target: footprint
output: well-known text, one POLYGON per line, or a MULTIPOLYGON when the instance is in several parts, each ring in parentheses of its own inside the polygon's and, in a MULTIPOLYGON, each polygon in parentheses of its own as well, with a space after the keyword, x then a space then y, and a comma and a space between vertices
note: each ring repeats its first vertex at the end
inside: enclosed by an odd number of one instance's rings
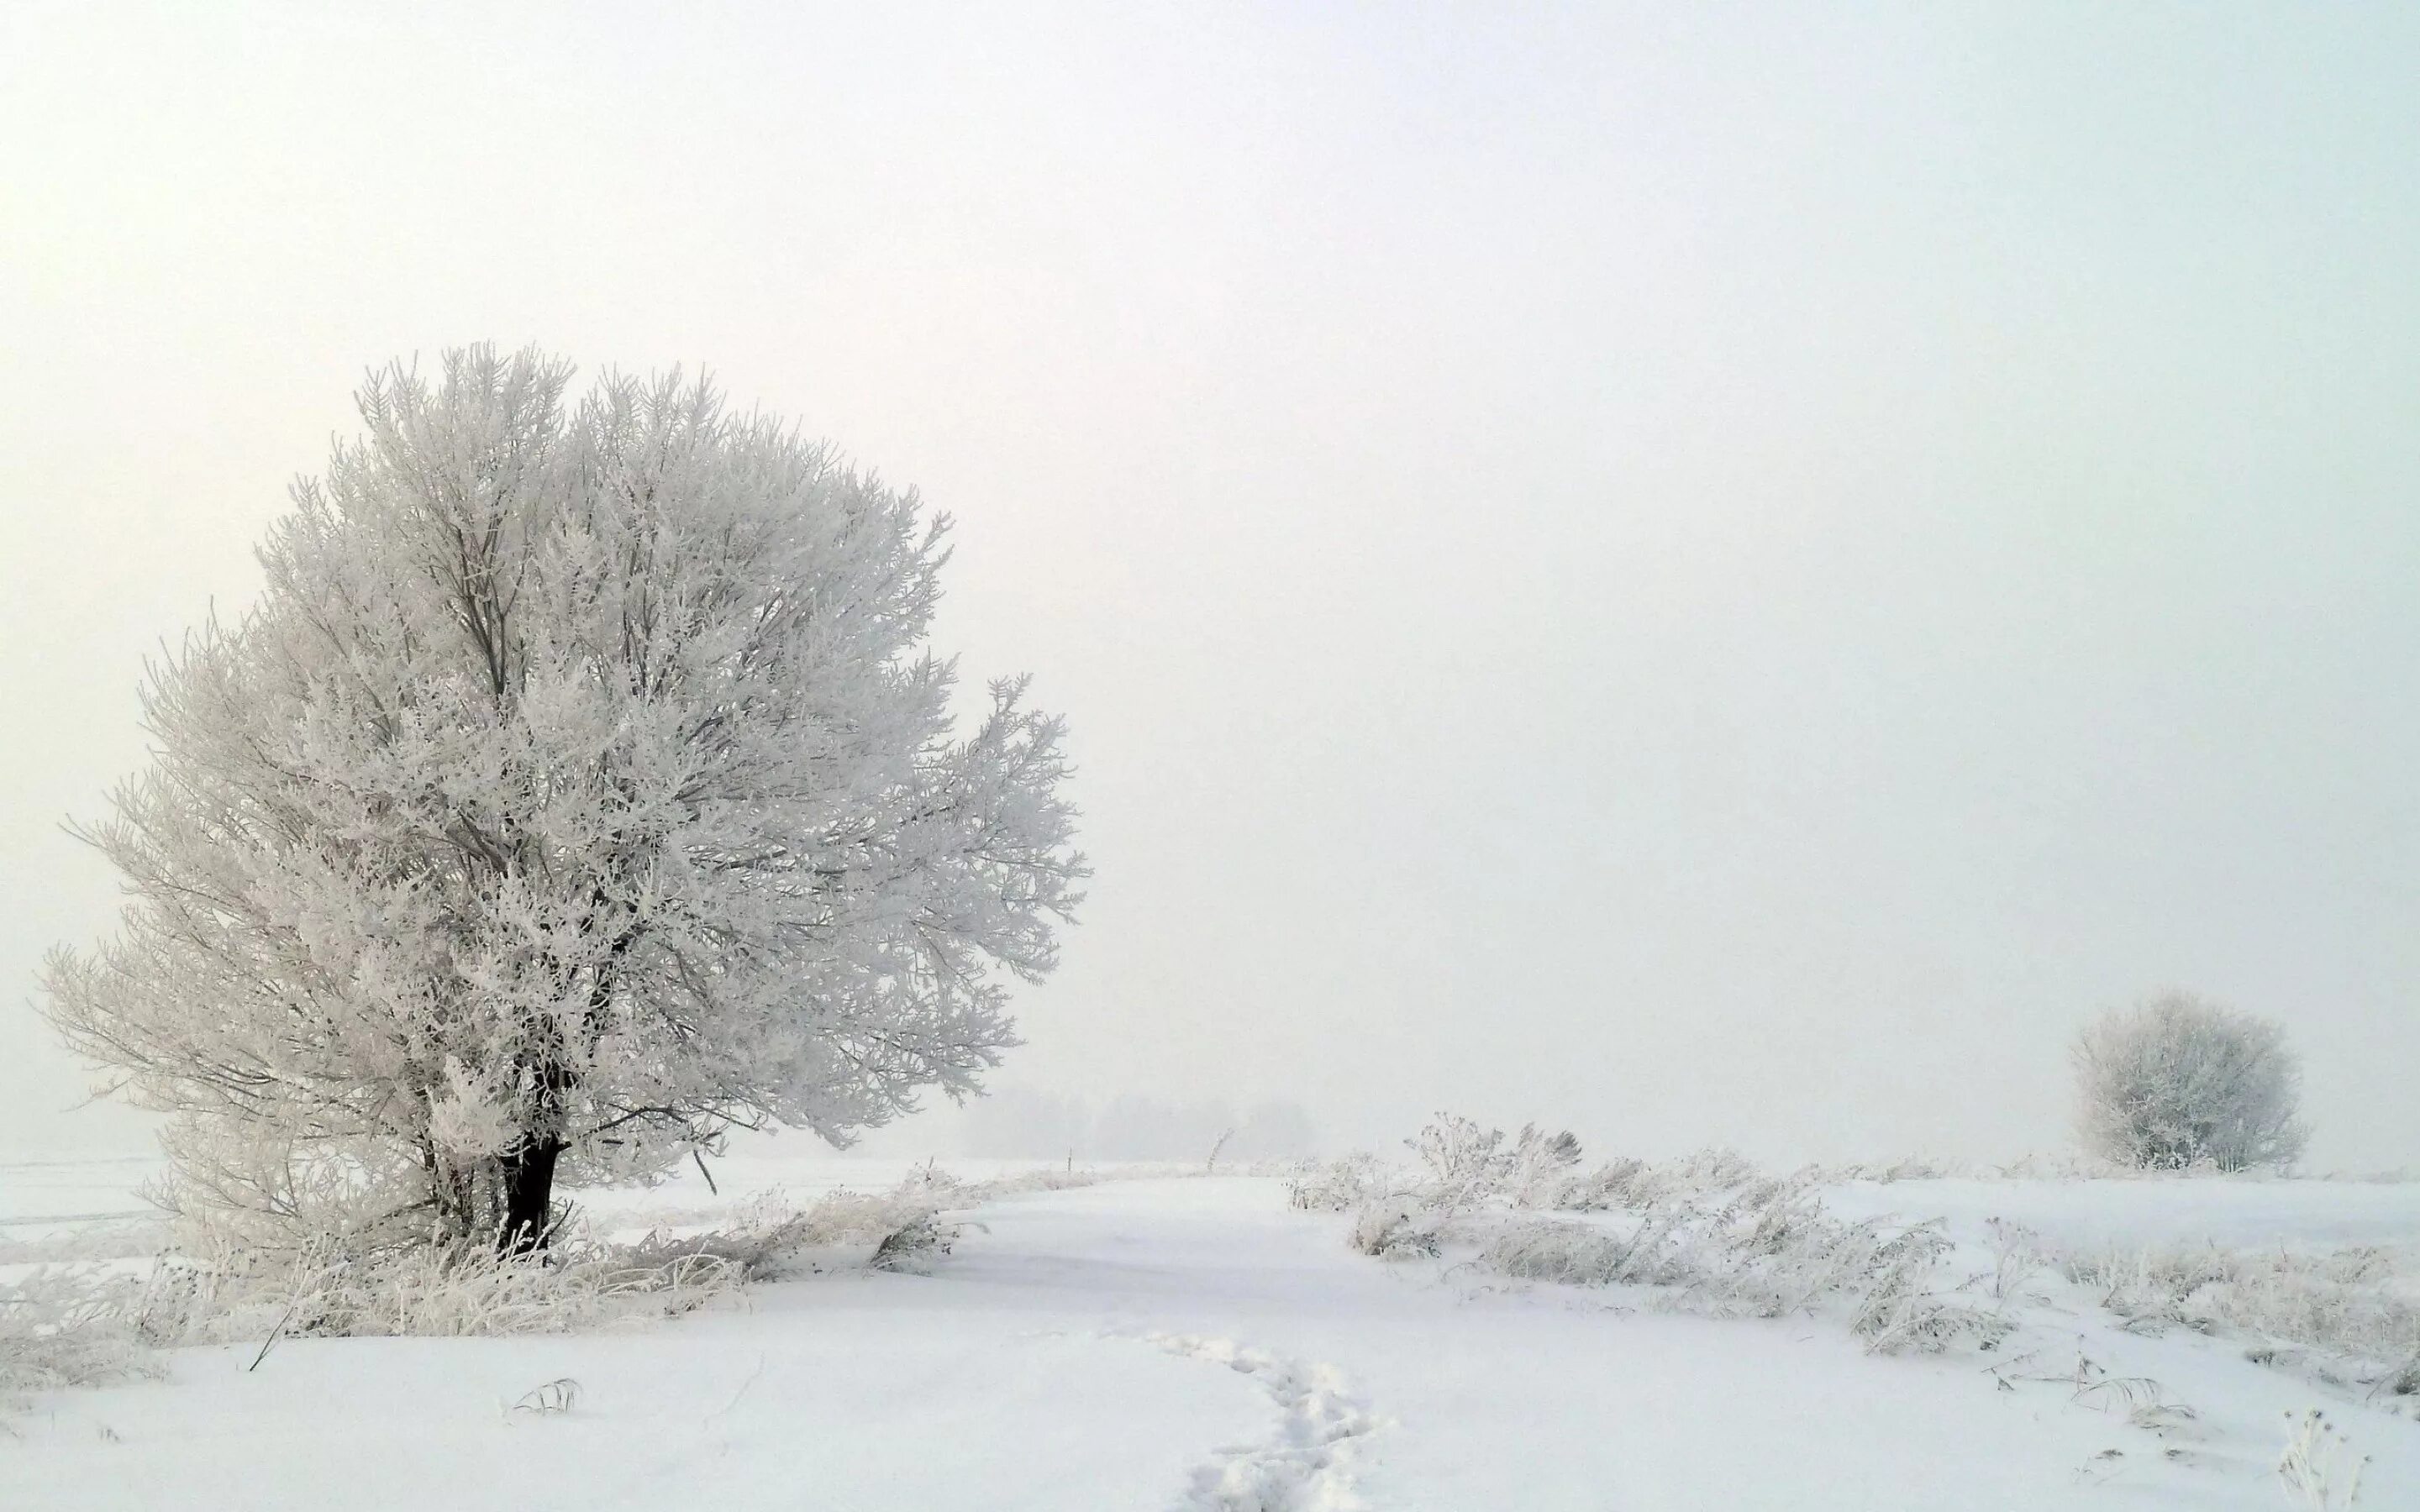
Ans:
POLYGON ((1381 1426, 1333 1365, 1295 1360, 1218 1337, 1151 1334, 1142 1340, 1177 1355, 1220 1365, 1252 1377, 1280 1409, 1278 1430, 1265 1442, 1222 1449, 1192 1473, 1190 1487, 1177 1504, 1177 1512, 1351 1512, 1365 1505, 1353 1491, 1360 1441, 1381 1426))

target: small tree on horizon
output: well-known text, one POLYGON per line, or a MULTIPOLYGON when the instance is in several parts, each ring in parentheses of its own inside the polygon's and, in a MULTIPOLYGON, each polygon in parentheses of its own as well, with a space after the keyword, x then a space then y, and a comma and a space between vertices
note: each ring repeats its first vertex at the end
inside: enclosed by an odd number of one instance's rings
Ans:
POLYGON ((2279 1025, 2172 989, 2148 997, 2133 1008, 2107 1010, 2079 1034, 2071 1051, 2077 1080, 2079 1134, 2091 1152, 2140 1169, 2180 1169, 2205 1164, 2231 1171, 2299 1159, 2308 1132, 2297 1119, 2301 1071, 2279 1025))
POLYGON ((837 1143, 913 1107, 922 1089, 963 1096, 1015 1040, 996 968, 1037 981, 1056 964, 1055 929, 1078 901, 1060 720, 1024 708, 1022 680, 993 684, 989 712, 961 739, 952 725, 953 665, 924 652, 948 524, 766 417, 733 417, 705 381, 608 376, 566 411, 567 364, 477 347, 447 353, 434 389, 398 364, 373 375, 357 398, 367 436, 339 448, 259 549, 266 589, 238 625, 209 624, 150 671, 144 700, 153 764, 115 794, 113 818, 85 832, 121 872, 130 899, 117 937, 87 952, 54 951, 45 972, 47 1016, 141 1104, 175 1115, 165 1136, 179 1203, 263 1229, 524 1248, 544 1242, 555 1183, 645 1176, 740 1127, 801 1126, 837 1143))

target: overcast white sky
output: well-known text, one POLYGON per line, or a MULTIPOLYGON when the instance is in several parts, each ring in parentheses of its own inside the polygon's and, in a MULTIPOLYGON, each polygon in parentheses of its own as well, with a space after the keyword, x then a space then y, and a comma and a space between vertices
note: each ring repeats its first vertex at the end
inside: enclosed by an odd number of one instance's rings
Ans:
POLYGON ((1339 1138, 1404 1134, 1430 1108, 1551 1120, 1651 1153, 1720 1139, 1760 1155, 2016 1154, 2065 1139, 2064 1041, 2095 1007, 2179 983, 2285 1020, 2305 1057, 2318 1165, 2420 1163, 2420 8, 2407 6, 750 7, 13 4, 0 13, 0 1152, 110 1147, 134 1126, 69 1107, 84 1083, 28 1007, 40 951, 108 928, 112 880, 56 828, 142 759, 134 687, 146 650, 256 589, 250 550, 296 472, 318 470, 365 366, 474 339, 542 342, 589 365, 700 364, 961 519, 943 640, 976 676, 1022 669, 1071 720, 1097 884, 1059 980, 1026 997, 1009 1083, 1050 1091, 1299 1099, 1339 1138))

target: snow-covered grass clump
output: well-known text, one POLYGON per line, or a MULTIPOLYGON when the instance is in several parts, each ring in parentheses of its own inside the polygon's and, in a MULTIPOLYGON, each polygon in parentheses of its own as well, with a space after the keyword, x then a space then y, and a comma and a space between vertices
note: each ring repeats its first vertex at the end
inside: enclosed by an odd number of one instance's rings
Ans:
POLYGON ((1962 1342, 1988 1348, 2011 1326, 2002 1313, 1960 1296, 1941 1268, 1951 1243, 1940 1225, 1875 1218, 1847 1223, 1826 1212, 1808 1177, 1765 1177, 1734 1152, 1716 1149, 1664 1164, 1624 1158, 1581 1173, 1576 1140, 1526 1126, 1511 1138, 1462 1118, 1443 1114, 1411 1141, 1418 1168, 1398 1172, 1365 1155, 1304 1168, 1291 1191, 1296 1207, 1354 1211, 1353 1247, 1379 1257, 1441 1254, 1450 1248, 1466 1264, 1514 1279, 1578 1286, 1648 1288, 1662 1307, 1716 1316, 1769 1318, 1834 1311, 1873 1352, 1942 1350, 1962 1342))
POLYGON ((2206 1243, 2198 1246, 2105 1247, 2067 1254, 2059 1261, 2068 1278, 2086 1288, 2137 1333, 2180 1328, 2239 1339, 2252 1361, 2298 1372, 2406 1414, 2420 1411, 2420 1276, 2394 1250, 2366 1245, 2310 1253, 2283 1248, 2228 1248, 2206 1243))
POLYGON ((182 1242, 142 1257, 128 1243, 162 1234, 157 1227, 120 1228, 115 1245, 98 1229, 17 1243, 32 1258, 73 1258, 84 1263, 40 1265, 0 1284, 0 1402, 57 1387, 99 1384, 147 1372, 152 1350, 193 1345, 256 1344, 263 1356, 285 1337, 450 1337, 596 1332, 680 1315, 730 1298, 748 1283, 808 1270, 853 1267, 917 1271, 945 1253, 960 1229, 942 1215, 1006 1196, 1091 1184, 1093 1173, 1036 1171, 971 1184, 927 1165, 884 1193, 831 1191, 801 1205, 774 1190, 733 1208, 658 1214, 659 1224, 631 1238, 582 1218, 558 1227, 542 1257, 506 1254, 486 1246, 360 1245, 330 1234, 278 1246, 249 1245, 206 1227, 182 1229, 182 1242))
POLYGON ((109 1382, 146 1374, 149 1359, 131 1318, 140 1288, 132 1279, 120 1275, 92 1275, 67 1269, 44 1268, 0 1284, 0 1412, 36 1392, 109 1382))
POLYGON ((2275 1469, 2288 1504, 2304 1512, 2330 1512, 2357 1505, 2361 1499, 2361 1484, 2368 1460, 2355 1452, 2347 1437, 2317 1410, 2307 1410, 2297 1419, 2289 1417, 2290 1434, 2275 1469))
POLYGON ((1290 1188, 1296 1207, 1353 1213, 1350 1245, 1378 1257, 1446 1257, 1461 1267, 1518 1280, 1590 1288, 1638 1288, 1656 1307, 1723 1318, 1832 1314, 1877 1353, 1994 1346, 2024 1322, 2022 1303, 2041 1301, 2044 1276, 2065 1283, 2077 1306, 2104 1309, 2135 1335, 2180 1328, 2229 1340, 2248 1358, 2406 1415, 2420 1415, 2420 1267, 2408 1244, 2327 1244, 2316 1230, 2295 1243, 2147 1242, 2121 1234, 2044 1233, 1990 1211, 2020 1197, 2076 1220, 2151 1180, 2218 1197, 2240 1192, 2246 1212, 2268 1213, 2304 1184, 2206 1165, 2157 1175, 2089 1158, 1990 1168, 1916 1160, 1767 1175, 1732 1150, 1714 1149, 1663 1163, 1622 1157, 1582 1171, 1575 1141, 1527 1126, 1513 1135, 1443 1115, 1408 1144, 1416 1160, 1392 1165, 1366 1153, 1299 1167, 1290 1188), (1946 1217, 1910 1215, 1869 1190, 1839 1211, 1854 1187, 1897 1189, 1916 1202, 1955 1196, 1972 1213, 1956 1234, 1946 1217))
POLYGON ((2062 1312, 2099 1317, 2132 1337, 2202 1336, 2238 1356, 2402 1417, 2420 1416, 2420 1200, 2405 1178, 2304 1180, 2205 1170, 2057 1180, 1906 1178, 1889 1184, 1873 1178, 1827 1182, 1821 1191, 1827 1207, 1850 1218, 1915 1211, 1943 1217, 1962 1251, 1951 1263, 2024 1276, 2015 1287, 2062 1312))

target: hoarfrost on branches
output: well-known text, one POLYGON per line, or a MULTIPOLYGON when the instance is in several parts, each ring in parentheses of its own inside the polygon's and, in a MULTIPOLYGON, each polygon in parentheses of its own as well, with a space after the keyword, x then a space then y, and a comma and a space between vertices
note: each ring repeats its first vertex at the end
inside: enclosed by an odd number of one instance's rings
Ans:
POLYGON ((535 352, 452 351, 434 387, 399 364, 374 375, 358 396, 366 436, 339 449, 260 548, 266 592, 239 624, 209 624, 152 671, 144 697, 156 759, 88 834, 121 872, 132 898, 116 939, 49 962, 48 1014, 145 1105, 170 1112, 178 1203, 266 1233, 300 1228, 374 1242, 540 1242, 554 1181, 646 1176, 734 1126, 799 1125, 838 1143, 910 1107, 923 1088, 964 1095, 1013 1040, 1001 978, 1042 979, 1080 884, 1058 719, 1027 708, 1021 679, 998 683, 970 733, 953 729, 954 666, 925 651, 949 524, 766 417, 731 415, 706 382, 610 375, 568 406, 568 366, 535 352))
POLYGON ((2278 1025, 2172 990, 2153 996, 2131 1009, 2108 1011, 2080 1034, 2071 1050, 2077 1079, 2079 1134, 2093 1153, 2139 1169, 2180 1169, 2205 1164, 2228 1172, 2260 1165, 2289 1163, 2301 1156, 2308 1133, 2296 1118, 2301 1072, 2278 1025))

